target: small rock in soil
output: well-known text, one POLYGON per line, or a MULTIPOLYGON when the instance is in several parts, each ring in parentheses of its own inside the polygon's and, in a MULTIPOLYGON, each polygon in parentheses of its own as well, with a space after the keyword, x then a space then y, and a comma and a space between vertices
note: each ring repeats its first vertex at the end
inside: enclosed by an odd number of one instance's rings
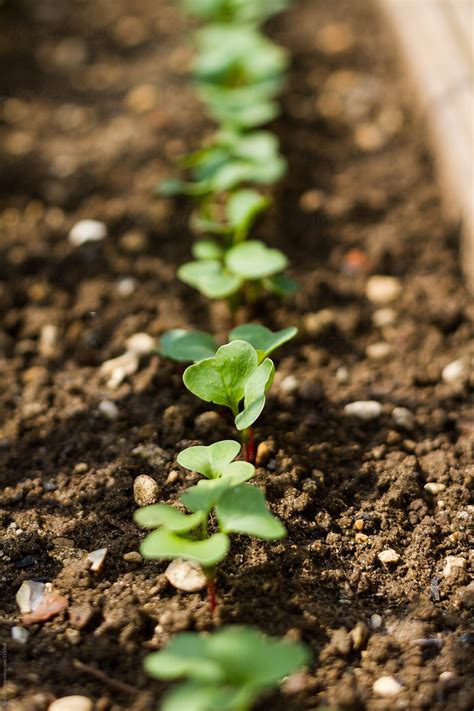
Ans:
POLYGON ((86 560, 91 563, 90 569, 94 572, 98 573, 102 570, 107 554, 108 550, 106 547, 99 549, 95 550, 88 554, 86 560))
POLYGON ((16 594, 16 601, 19 608, 22 613, 28 613, 34 611, 43 599, 45 594, 46 586, 44 583, 29 580, 25 580, 22 584, 16 594))
POLYGON ((151 477, 147 475, 138 475, 133 482, 133 489, 134 499, 137 505, 141 507, 153 504, 157 501, 159 494, 159 488, 157 482, 151 477))
POLYGON ((433 495, 435 495, 442 492, 446 489, 446 485, 442 483, 434 482, 429 482, 424 485, 424 490, 433 495))
POLYGON ((68 611, 69 619, 71 626, 78 630, 82 629, 89 623, 93 616, 94 612, 94 608, 90 604, 86 603, 85 604, 77 605, 70 607, 68 611))
POLYGON ((394 677, 390 676, 383 676, 377 679, 373 685, 373 690, 375 694, 384 698, 392 698, 397 696, 401 691, 403 687, 394 677))
POLYGON ((101 415, 102 415, 107 419, 111 421, 116 420, 119 416, 119 410, 117 406, 114 401, 108 400, 103 400, 98 404, 98 409, 101 415))
POLYGON ((198 415, 194 420, 196 431, 199 435, 207 435, 214 431, 218 427, 222 426, 222 419, 218 413, 213 411, 207 411, 198 415))
POLYGON ((381 628, 383 624, 383 620, 382 616, 377 613, 375 613, 371 615, 370 621, 371 625, 374 630, 377 630, 381 628))
POLYGON ((24 628, 19 626, 15 626, 11 628, 11 636, 13 640, 21 644, 26 644, 29 635, 28 631, 24 628))
POLYGON ((282 394, 287 395, 294 393, 298 388, 299 384, 298 381, 294 375, 289 375, 282 379, 280 384, 279 389, 282 394))
POLYGON ((139 364, 138 354, 128 351, 127 352, 115 358, 105 361, 100 368, 101 375, 107 379, 107 386, 111 389, 115 389, 124 381, 126 377, 132 375, 138 370, 139 364))
POLYGON ((329 330, 335 323, 335 315, 333 311, 329 309, 323 309, 317 312, 306 314, 303 320, 304 327, 307 333, 312 336, 317 336, 329 330))
POLYGON ((347 383, 349 380, 350 375, 349 370, 345 366, 341 366, 337 368, 336 375, 336 379, 338 383, 343 384, 347 383))
POLYGON ((368 278, 366 285, 366 297, 373 303, 382 305, 390 303, 396 300, 399 296, 403 287, 397 278, 389 276, 376 275, 368 278))
POLYGON ((120 242, 121 247, 126 251, 132 253, 142 253, 146 249, 147 239, 145 233, 139 230, 132 230, 127 232, 121 237, 120 242))
POLYGON ((272 453, 270 447, 267 442, 264 441, 259 443, 256 451, 255 462, 257 466, 264 466, 268 461, 272 453))
POLYGON ((143 561, 143 557, 141 555, 138 551, 132 551, 125 553, 123 556, 123 560, 130 563, 139 564, 143 561))
POLYGON ((87 697, 79 695, 70 695, 72 696, 63 697, 56 700, 48 706, 48 711, 93 711, 93 701, 87 697))
POLYGON ((59 354, 58 341, 58 329, 56 325, 52 324, 45 324, 42 328, 40 334, 38 348, 39 355, 47 359, 53 359, 59 354))
POLYGON ((128 107, 133 111, 137 113, 144 113, 154 109, 158 102, 159 96, 156 87, 150 84, 144 84, 135 87, 128 92, 125 101, 128 107))
POLYGON ((378 558, 382 563, 387 564, 397 564, 400 559, 400 555, 393 549, 390 548, 385 550, 378 554, 378 558))
POLYGON ((392 325, 396 321, 397 317, 397 313, 393 308, 385 307, 387 308, 382 308, 375 311, 372 316, 372 322, 376 327, 381 328, 392 325))
POLYGON ((196 592, 206 587, 207 581, 200 565, 192 561, 177 559, 170 563, 165 572, 165 576, 172 586, 179 590, 187 592, 196 592))
POLYGON ((144 355, 149 354, 156 346, 155 338, 144 332, 136 333, 131 336, 125 341, 125 345, 128 351, 135 353, 138 355, 144 355))
POLYGON ((307 191, 300 196, 299 204, 302 210, 309 213, 318 211, 323 207, 325 200, 325 195, 322 191, 314 189, 307 191))
POLYGON ((340 22, 335 22, 327 25, 320 29, 317 35, 317 42, 322 51, 329 55, 338 54, 350 50, 354 44, 354 36, 351 28, 348 24, 340 22))
POLYGON ((137 284, 136 280, 132 277, 125 277, 127 278, 120 279, 117 283, 117 291, 120 296, 125 298, 132 295, 136 289, 137 284))
POLYGON ((33 624, 40 622, 46 621, 58 614, 68 607, 68 599, 53 592, 45 594, 41 601, 32 612, 31 612, 22 616, 22 623, 26 625, 33 624))
POLYGON ((397 426, 404 429, 408 431, 412 431, 414 427, 415 422, 414 417, 412 413, 409 409, 402 407, 395 407, 392 412, 392 417, 394 421, 397 426))
POLYGON ((446 559, 445 567, 443 569, 443 576, 448 579, 453 577, 457 577, 466 567, 466 560, 459 556, 455 556, 449 555, 446 559))
POLYGON ((368 400, 370 401, 356 401, 347 404, 344 408, 345 414, 366 421, 375 419, 381 415, 382 411, 382 405, 376 401, 368 400))
POLYGON ((462 358, 451 362, 444 367, 442 371, 442 378, 444 382, 450 384, 462 383, 469 377, 469 367, 466 359, 462 358))
POLYGON ((370 344, 366 347, 366 355, 370 358, 374 360, 384 359, 392 352, 392 348, 390 344, 383 341, 370 344))
POLYGON ((362 649, 365 645, 369 635, 369 631, 366 624, 363 622, 359 622, 349 633, 352 640, 353 648, 355 651, 362 649))
POLYGON ((74 225, 69 234, 69 239, 70 243, 77 247, 78 247, 89 241, 99 241, 103 239, 107 236, 107 228, 104 223, 94 220, 87 219, 80 221, 74 225))

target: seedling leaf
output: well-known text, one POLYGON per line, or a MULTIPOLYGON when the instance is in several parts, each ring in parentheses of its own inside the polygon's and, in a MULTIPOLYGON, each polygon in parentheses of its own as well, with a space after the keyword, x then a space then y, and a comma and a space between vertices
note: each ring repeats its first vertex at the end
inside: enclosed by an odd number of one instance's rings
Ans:
POLYGON ((284 274, 277 274, 264 279, 264 286, 269 290, 281 296, 293 295, 299 288, 298 282, 284 274))
POLYGON ((214 508, 224 492, 228 489, 239 485, 252 478, 255 472, 254 466, 250 463, 237 461, 230 464, 222 478, 209 480, 201 481, 195 486, 188 489, 182 494, 181 500, 190 510, 195 512, 204 511, 208 513, 214 508))
POLYGON ((216 507, 216 513, 222 530, 228 533, 240 533, 257 537, 266 540, 273 540, 283 538, 286 534, 286 530, 280 520, 271 514, 267 507, 263 492, 254 486, 247 484, 243 484, 225 492, 220 499, 216 507))
POLYGON ((211 335, 205 332, 199 331, 187 331, 183 329, 172 329, 161 335, 160 342, 160 353, 166 357, 179 362, 184 362, 191 361, 195 362, 213 356, 217 349, 217 345, 211 335))
POLYGON ((150 675, 160 679, 173 680, 187 675, 203 682, 216 682, 223 679, 223 673, 218 662, 207 658, 207 648, 208 642, 206 638, 192 632, 180 634, 172 639, 165 649, 148 655, 145 659, 145 669, 150 675))
POLYGON ((273 362, 268 358, 263 361, 249 378, 245 385, 244 408, 235 418, 235 422, 237 429, 242 430, 246 429, 254 423, 261 413, 265 404, 265 395, 273 381, 275 370, 273 362))
POLYGON ((192 251, 193 257, 197 260, 220 260, 224 253, 222 246, 213 240, 207 239, 198 240, 193 246, 192 251))
POLYGON ((285 343, 292 339, 297 333, 297 327, 290 327, 274 332, 264 326, 257 324, 248 323, 238 326, 231 331, 229 337, 229 341, 238 340, 244 340, 251 344, 257 351, 261 351, 264 357, 268 356, 275 350, 285 343))
POLYGON ((207 539, 195 541, 180 536, 164 528, 153 531, 141 542, 140 551, 145 558, 154 559, 168 559, 181 558, 198 562, 205 568, 214 566, 225 558, 229 548, 229 540, 225 533, 216 533, 207 539))
POLYGON ((185 468, 199 473, 209 479, 212 479, 220 477, 228 465, 233 461, 240 451, 241 445, 237 441, 231 440, 223 440, 207 446, 196 446, 190 447, 180 452, 177 458, 178 463, 185 468))
POLYGON ((212 299, 223 299, 234 293, 240 288, 241 282, 240 277, 225 270, 219 260, 207 259, 186 263, 179 268, 177 273, 179 278, 185 283, 197 289, 204 295, 212 299))
POLYGON ((164 504, 154 504, 138 509, 134 514, 134 521, 139 525, 145 528, 155 528, 164 526, 171 531, 178 533, 184 533, 192 530, 198 527, 205 519, 204 513, 200 512, 190 515, 183 513, 175 507, 164 504))
POLYGON ((229 271, 245 279, 252 280, 257 280, 280 272, 286 268, 288 261, 285 255, 280 251, 276 249, 270 249, 263 242, 256 240, 250 240, 236 245, 226 252, 225 263, 229 271))
POLYGON ((233 194, 229 199, 226 209, 227 217, 229 221, 234 227, 235 240, 238 241, 245 239, 254 221, 259 214, 266 209, 269 203, 269 199, 254 190, 248 189, 241 189, 233 194))
POLYGON ((248 709, 249 705, 246 698, 243 704, 239 695, 232 689, 223 688, 215 684, 206 684, 195 681, 189 681, 181 684, 175 689, 167 693, 160 708, 163 711, 207 711, 242 711, 248 709))
POLYGON ((258 357, 254 348, 249 344, 243 341, 236 340, 219 348, 213 358, 209 358, 188 367, 184 373, 183 380, 186 387, 194 394, 203 400, 228 407, 237 415, 238 411, 238 405, 245 395, 245 385, 248 379, 256 369, 258 364, 258 357))

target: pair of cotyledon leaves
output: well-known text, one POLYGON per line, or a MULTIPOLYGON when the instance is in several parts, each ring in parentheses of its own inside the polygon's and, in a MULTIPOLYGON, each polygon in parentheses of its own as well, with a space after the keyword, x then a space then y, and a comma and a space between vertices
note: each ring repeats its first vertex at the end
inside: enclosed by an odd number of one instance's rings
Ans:
MULTIPOLYGON (((212 335, 202 331, 187 331, 183 329, 173 329, 166 332, 161 336, 159 352, 164 356, 173 360, 181 362, 192 361, 196 362, 213 356, 219 348, 212 335)), ((248 323, 236 327, 230 331, 229 341, 241 340, 246 341, 255 348, 260 362, 278 348, 293 338, 297 332, 297 327, 290 327, 274 332, 263 325, 248 323)))
POLYGON ((183 6, 188 13, 205 20, 211 20, 219 22, 226 22, 235 23, 242 22, 259 23, 263 22, 271 16, 287 8, 289 4, 289 0, 183 0, 183 6))
POLYGON ((181 500, 191 513, 187 514, 172 506, 161 504, 150 505, 135 512, 134 520, 143 527, 156 529, 144 539, 139 550, 147 558, 181 558, 193 560, 205 567, 212 567, 221 561, 227 554, 230 544, 228 534, 239 533, 271 540, 281 538, 287 533, 280 521, 269 512, 264 495, 258 488, 246 483, 254 474, 255 469, 250 463, 234 460, 242 447, 237 441, 225 440, 209 446, 199 446, 186 449, 178 457, 178 462, 184 467, 200 473, 207 478, 182 493, 181 500), (211 511, 215 512, 220 531, 197 541, 193 536, 197 531, 207 531, 208 517, 211 511))
MULTIPOLYGON (((212 214, 213 205, 204 204, 192 219, 193 227, 201 232, 230 237, 234 244, 245 240, 257 216, 267 208, 270 202, 269 198, 252 189, 240 189, 230 194, 224 207, 225 222, 217 220, 212 214)), ((193 250, 193 254, 196 259, 211 258, 221 258, 223 250, 221 245, 211 240, 201 240, 193 250), (208 245, 207 250, 204 245, 208 245)))
POLYGON ((216 242, 208 239, 197 243, 193 254, 199 258, 195 261, 186 263, 179 268, 177 274, 181 281, 195 288, 208 298, 213 299, 225 299, 238 292, 245 282, 259 282, 270 290, 279 292, 290 293, 295 292, 296 284, 290 280, 273 282, 276 276, 281 274, 288 264, 288 259, 280 250, 267 247, 264 243, 258 240, 250 240, 238 243, 226 250, 216 242))
POLYGON ((166 696, 161 711, 239 711, 250 708, 260 693, 277 685, 282 679, 310 661, 310 655, 302 643, 267 638, 251 627, 227 626, 210 635, 206 635, 190 632, 179 634, 162 650, 148 655, 145 660, 145 669, 150 675, 160 679, 171 680, 186 678, 185 682, 166 696))

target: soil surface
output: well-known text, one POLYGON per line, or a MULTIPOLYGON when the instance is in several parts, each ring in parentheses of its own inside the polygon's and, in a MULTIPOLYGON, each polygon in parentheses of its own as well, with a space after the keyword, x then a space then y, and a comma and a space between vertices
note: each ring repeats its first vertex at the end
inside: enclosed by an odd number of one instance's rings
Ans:
POLYGON ((158 484, 161 500, 173 502, 196 477, 177 466, 176 455, 185 446, 235 436, 231 422, 187 393, 175 366, 155 355, 142 356, 139 369, 114 390, 100 372, 101 363, 124 352, 125 338, 139 331, 156 336, 171 327, 199 327, 225 338, 229 322, 222 304, 209 304, 175 279, 175 268, 189 257, 188 203, 153 199, 155 181, 176 174, 175 160, 213 130, 187 83, 189 26, 170 0, 22 1, 0 9, 0 158, 0 411, 1 523, 0 592, 5 665, 3 695, 10 711, 44 711, 55 697, 80 693, 93 699, 96 711, 144 711, 154 708, 164 686, 142 672, 143 656, 183 630, 210 630, 219 623, 255 624, 269 634, 301 639, 312 649, 314 663, 260 703, 258 708, 294 711, 327 705, 342 710, 468 711, 474 706, 467 665, 474 639, 468 625, 474 601, 469 579, 469 527, 468 482, 472 475, 474 418, 469 410, 469 326, 473 311, 458 271, 458 232, 443 219, 422 124, 396 60, 393 43, 368 2, 301 0, 268 28, 272 35, 291 50, 294 60, 276 129, 289 162, 288 176, 274 192, 274 206, 256 233, 287 252, 301 291, 282 304, 268 297, 239 319, 254 318, 271 327, 300 326, 299 337, 277 356, 278 374, 255 433, 260 444, 257 481, 288 529, 288 538, 275 544, 239 538, 218 574, 219 611, 213 623, 204 593, 177 593, 164 578, 166 563, 132 562, 143 534, 132 524, 134 477, 148 473, 158 484), (70 607, 46 622, 29 626, 25 645, 11 639, 11 628, 22 623, 14 596, 24 580, 49 581, 70 607), (85 217, 104 221, 109 233, 104 240, 75 248, 66 238, 72 226, 85 217), (383 306, 366 297, 367 282, 374 275, 394 276, 401 293, 383 306), (344 405, 361 399, 379 402, 381 414, 367 422, 346 414, 344 405), (390 699, 372 689, 382 676, 395 677, 402 689, 390 699), (109 548, 103 571, 94 575, 85 557, 103 546, 109 548), (98 406, 103 400, 115 402, 119 416, 110 421, 98 406), (393 562, 382 562, 378 555, 390 548, 393 562))

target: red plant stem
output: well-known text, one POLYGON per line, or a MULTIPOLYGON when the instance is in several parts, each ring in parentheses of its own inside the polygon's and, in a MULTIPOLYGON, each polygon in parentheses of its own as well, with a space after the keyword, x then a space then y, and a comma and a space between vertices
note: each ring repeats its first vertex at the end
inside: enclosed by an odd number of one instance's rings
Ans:
POLYGON ((208 599, 211 615, 213 615, 215 611, 217 605, 216 594, 215 583, 213 579, 207 578, 207 589, 208 599))
POLYGON ((254 432, 252 427, 247 428, 243 434, 244 444, 244 451, 245 461, 248 462, 253 463, 255 459, 255 447, 254 432))

